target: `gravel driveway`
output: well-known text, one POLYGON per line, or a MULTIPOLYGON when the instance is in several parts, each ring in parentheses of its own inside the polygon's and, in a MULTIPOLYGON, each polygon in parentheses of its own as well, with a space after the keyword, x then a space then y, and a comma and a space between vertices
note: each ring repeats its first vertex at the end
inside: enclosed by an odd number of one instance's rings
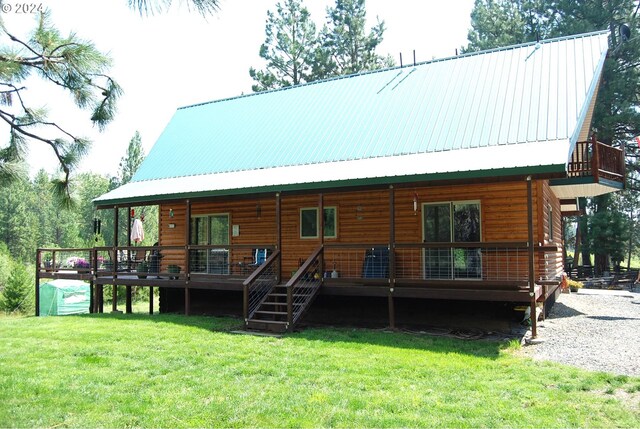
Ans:
POLYGON ((523 346, 522 353, 535 359, 554 361, 587 369, 631 376, 640 376, 640 293, 634 292, 584 289, 576 293, 561 295, 546 320, 538 324, 538 338, 545 339, 542 343, 523 346))

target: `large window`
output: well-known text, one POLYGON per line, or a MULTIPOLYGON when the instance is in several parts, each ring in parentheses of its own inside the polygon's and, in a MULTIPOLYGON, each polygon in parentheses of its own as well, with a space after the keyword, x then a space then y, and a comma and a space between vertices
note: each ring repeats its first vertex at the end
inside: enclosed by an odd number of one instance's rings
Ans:
POLYGON ((435 244, 439 243, 443 245, 425 249, 424 258, 424 275, 426 279, 481 279, 481 252, 479 248, 457 247, 450 244, 481 242, 480 202, 447 202, 423 204, 423 230, 425 243, 435 244))
MULTIPOLYGON (((194 245, 209 245, 224 246, 229 244, 229 214, 213 214, 215 215, 195 216, 191 218, 191 233, 190 242, 194 245)), ((195 249, 190 252, 190 264, 192 272, 219 274, 229 274, 229 266, 228 262, 229 250, 225 248, 215 248, 213 249, 195 249)))
MULTIPOLYGON (((318 214, 318 208, 302 208, 300 211, 300 238, 318 238, 319 234, 318 227, 319 223, 318 214)), ((324 207, 324 238, 337 238, 337 211, 336 207, 324 207)))

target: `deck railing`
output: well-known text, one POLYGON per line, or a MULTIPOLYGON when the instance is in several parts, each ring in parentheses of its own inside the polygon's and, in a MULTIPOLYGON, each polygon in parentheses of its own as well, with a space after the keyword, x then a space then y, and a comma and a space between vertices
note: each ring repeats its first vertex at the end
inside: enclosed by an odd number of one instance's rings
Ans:
POLYGON ((243 315, 246 322, 251 318, 274 286, 278 285, 280 281, 278 274, 280 261, 280 250, 275 250, 243 283, 243 315))
MULTIPOLYGON (((400 284, 447 280, 456 281, 478 281, 511 284, 515 286, 524 286, 528 285, 529 248, 526 242, 476 242, 472 243, 396 243, 392 253, 389 244, 325 244, 323 277, 364 281, 371 283, 387 283, 391 278, 400 284)), ((561 250, 554 246, 534 246, 535 258, 534 270, 536 280, 554 280, 560 277, 562 270, 561 250)))
POLYGON ((134 273, 139 276, 157 276, 187 280, 194 276, 202 278, 213 277, 229 277, 246 278, 260 265, 255 259, 256 249, 272 253, 276 246, 261 244, 247 244, 245 245, 221 245, 153 246, 130 246, 59 249, 55 248, 37 249, 38 272, 43 276, 54 274, 94 274, 98 276, 111 276, 115 277, 134 273))
POLYGON ((570 178, 581 177, 593 177, 599 180, 600 178, 617 182, 624 182, 625 168, 624 152, 620 149, 604 144, 593 139, 590 141, 577 142, 570 162, 568 166, 568 175, 570 178))
POLYGON ((288 327, 293 327, 315 298, 322 283, 321 274, 323 254, 323 245, 319 245, 314 251, 286 284, 287 294, 287 317, 288 327))
MULTIPOLYGON (((477 280, 487 282, 509 282, 515 285, 524 285, 528 283, 529 249, 526 242, 476 242, 472 243, 396 243, 393 247, 389 244, 347 244, 325 243, 318 255, 312 254, 313 265, 303 267, 314 272, 296 273, 295 279, 323 278, 373 284, 388 284, 390 280, 413 283, 442 280, 477 280)), ((134 274, 141 278, 146 275, 178 280, 248 279, 259 269, 271 268, 272 272, 261 272, 268 278, 274 277, 280 270, 280 252, 270 245, 247 245, 207 246, 134 246, 63 249, 37 249, 38 272, 40 277, 52 275, 72 277, 106 276, 117 278, 134 274), (266 249, 272 262, 268 265, 255 263, 255 249, 266 249), (202 260, 207 254, 216 257, 207 261, 207 269, 203 269, 202 260)), ((554 281, 563 271, 562 250, 554 246, 535 246, 535 281, 554 281)))

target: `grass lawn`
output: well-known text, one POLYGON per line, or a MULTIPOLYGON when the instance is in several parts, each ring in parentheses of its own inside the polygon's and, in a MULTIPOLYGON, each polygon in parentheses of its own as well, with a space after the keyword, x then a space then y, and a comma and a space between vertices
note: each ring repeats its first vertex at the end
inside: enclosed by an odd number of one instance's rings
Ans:
POLYGON ((596 373, 524 359, 513 354, 514 345, 487 341, 467 341, 371 330, 335 329, 311 329, 278 338, 232 334, 228 332, 238 327, 238 320, 174 315, 126 315, 104 314, 60 317, 0 317, 0 427, 474 427, 640 427, 637 397, 640 390, 640 379, 596 373), (632 396, 634 401, 617 399, 632 396))

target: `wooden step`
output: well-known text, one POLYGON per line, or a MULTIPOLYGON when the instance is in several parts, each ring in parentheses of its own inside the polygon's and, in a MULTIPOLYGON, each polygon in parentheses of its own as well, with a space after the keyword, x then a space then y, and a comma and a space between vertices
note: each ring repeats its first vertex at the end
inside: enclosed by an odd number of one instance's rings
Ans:
POLYGON ((265 320, 253 319, 249 319, 246 323, 247 329, 262 331, 277 332, 286 332, 289 323, 282 321, 265 320))
MULTIPOLYGON (((287 306, 287 303, 285 302, 276 302, 266 301, 262 303, 262 305, 279 306, 287 306)), ((293 305, 296 306, 303 305, 303 303, 295 303, 294 301, 293 305)))
POLYGON ((282 315, 286 316, 287 314, 287 312, 274 311, 262 310, 258 310, 253 314, 261 314, 278 315, 282 315))

